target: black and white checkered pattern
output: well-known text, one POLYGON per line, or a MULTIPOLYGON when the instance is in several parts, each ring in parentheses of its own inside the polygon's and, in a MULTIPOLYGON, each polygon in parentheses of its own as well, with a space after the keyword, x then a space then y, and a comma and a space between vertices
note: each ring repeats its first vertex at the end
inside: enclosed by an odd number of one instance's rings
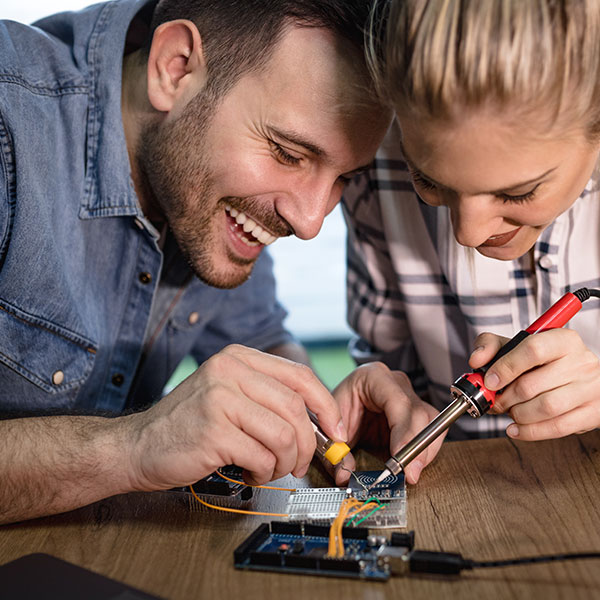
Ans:
MULTIPOLYGON (((493 260, 461 246, 454 240, 448 208, 434 208, 423 203, 414 191, 400 148, 397 124, 389 132, 372 169, 352 182, 344 193, 344 211, 348 226, 348 321, 358 336, 351 344, 352 356, 361 363, 380 359, 391 368, 403 370, 409 375, 418 394, 440 410, 450 402, 449 386, 460 374, 471 370, 467 363, 476 336, 485 330, 508 337, 525 328, 563 294, 581 287, 600 287, 600 199, 597 181, 592 178, 575 204, 542 233, 531 253, 512 261, 493 260)), ((510 420, 507 416, 487 415, 479 419, 463 416, 450 432, 453 439, 502 435, 510 420)), ((600 303, 591 299, 567 326, 577 330, 588 347, 600 355, 600 303)))

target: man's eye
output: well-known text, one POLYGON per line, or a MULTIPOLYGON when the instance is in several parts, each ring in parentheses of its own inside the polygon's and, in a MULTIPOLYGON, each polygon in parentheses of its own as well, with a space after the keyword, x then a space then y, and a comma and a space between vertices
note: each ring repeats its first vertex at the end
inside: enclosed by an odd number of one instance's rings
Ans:
POLYGON ((301 162, 301 158, 292 155, 288 152, 281 146, 277 143, 270 139, 270 144, 273 151, 281 162, 288 165, 297 165, 301 162))

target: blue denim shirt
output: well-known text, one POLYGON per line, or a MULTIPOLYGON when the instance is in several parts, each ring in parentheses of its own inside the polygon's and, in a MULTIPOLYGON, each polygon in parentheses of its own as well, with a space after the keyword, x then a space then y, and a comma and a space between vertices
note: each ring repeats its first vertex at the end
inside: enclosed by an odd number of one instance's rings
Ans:
POLYGON ((93 6, 78 13, 65 13, 42 20, 34 27, 0 20, 0 412, 45 412, 49 410, 118 413, 128 406, 144 405, 159 397, 166 382, 183 356, 192 353, 200 363, 232 341, 264 350, 292 339, 282 323, 286 313, 276 300, 271 258, 263 251, 250 279, 236 290, 220 290, 207 286, 193 276, 171 238, 161 251, 156 230, 143 215, 132 184, 121 115, 121 71, 125 37, 130 21, 146 1, 119 0, 93 6))

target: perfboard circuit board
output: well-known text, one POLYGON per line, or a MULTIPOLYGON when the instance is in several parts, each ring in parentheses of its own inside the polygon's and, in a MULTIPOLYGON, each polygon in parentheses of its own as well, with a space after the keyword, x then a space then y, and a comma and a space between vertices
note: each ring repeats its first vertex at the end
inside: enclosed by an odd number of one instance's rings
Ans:
POLYGON ((378 485, 370 489, 366 489, 380 474, 376 471, 362 471, 355 474, 350 480, 348 488, 299 488, 290 494, 285 512, 289 515, 288 520, 294 522, 304 522, 323 525, 331 523, 339 513, 341 503, 348 497, 353 497, 364 502, 370 498, 376 498, 383 507, 372 514, 360 523, 363 527, 384 528, 399 528, 406 527, 407 521, 407 515, 405 477, 402 473, 396 476, 391 475, 378 485))

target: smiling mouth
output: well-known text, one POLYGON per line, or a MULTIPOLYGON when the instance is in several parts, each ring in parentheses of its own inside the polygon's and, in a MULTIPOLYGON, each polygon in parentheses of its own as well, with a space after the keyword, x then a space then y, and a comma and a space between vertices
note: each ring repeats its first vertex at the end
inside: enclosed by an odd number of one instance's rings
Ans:
POLYGON ((520 227, 509 232, 493 236, 487 239, 480 247, 498 247, 503 246, 510 242, 520 230, 520 227))
POLYGON ((226 204, 225 209, 229 216, 231 225, 235 230, 240 240, 249 246, 254 247, 261 245, 261 244, 266 246, 271 244, 278 238, 264 229, 246 214, 226 204))

